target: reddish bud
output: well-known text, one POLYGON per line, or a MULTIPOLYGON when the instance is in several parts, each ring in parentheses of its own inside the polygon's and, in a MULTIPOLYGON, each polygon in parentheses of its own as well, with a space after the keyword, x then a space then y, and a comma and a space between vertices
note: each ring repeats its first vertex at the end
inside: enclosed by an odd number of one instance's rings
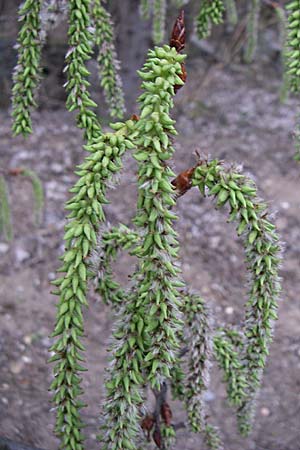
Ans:
POLYGON ((175 186, 179 196, 183 195, 186 192, 192 187, 192 177, 196 167, 193 167, 182 172, 174 179, 171 182, 173 186, 175 186))
POLYGON ((8 173, 10 174, 8 175, 17 176, 23 173, 24 171, 24 169, 22 168, 12 168, 14 169, 9 169, 8 173))
POLYGON ((171 36, 170 42, 170 46, 173 47, 179 52, 184 49, 185 45, 185 32, 184 15, 184 11, 182 10, 178 16, 174 25, 171 36))
POLYGON ((152 430, 154 423, 154 418, 152 415, 148 415, 142 420, 141 425, 141 427, 145 433, 146 435, 147 433, 147 438, 150 442, 150 431, 152 430))

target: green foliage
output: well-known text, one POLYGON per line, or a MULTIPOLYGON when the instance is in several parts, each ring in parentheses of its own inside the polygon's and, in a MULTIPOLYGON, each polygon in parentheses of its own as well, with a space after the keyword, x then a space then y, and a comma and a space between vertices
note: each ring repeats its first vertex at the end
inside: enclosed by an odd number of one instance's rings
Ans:
POLYGON ((3 233, 5 238, 10 242, 13 238, 13 232, 11 220, 11 216, 8 196, 8 192, 6 183, 5 179, 1 174, 0 177, 0 233, 4 232, 3 233))
POLYGON ((92 10, 95 29, 95 43, 99 50, 97 60, 98 62, 100 83, 103 88, 107 103, 112 117, 122 118, 125 111, 124 98, 121 78, 119 72, 120 68, 120 64, 117 58, 113 40, 113 27, 110 15, 101 4, 101 0, 94 0, 93 10, 92 10))
POLYGON ((247 25, 247 39, 245 51, 244 55, 244 59, 246 63, 250 63, 253 61, 257 47, 258 31, 258 27, 259 19, 261 4, 261 0, 251 0, 250 5, 250 10, 247 25))
POLYGON ((12 92, 12 111, 13 123, 12 130, 15 135, 22 134, 26 137, 32 132, 31 109, 36 107, 35 94, 36 89, 39 83, 40 75, 41 39, 41 27, 40 18, 41 0, 27 0, 20 6, 19 13, 19 18, 23 23, 18 36, 18 42, 16 47, 18 51, 18 60, 13 75, 14 84, 12 92))
POLYGON ((222 0, 203 0, 201 3, 200 10, 196 18, 196 32, 199 39, 204 39, 208 37, 210 33, 212 25, 217 25, 223 23, 223 16, 225 8, 222 0))
MULTIPOLYGON (((69 0, 69 50, 66 56, 67 90, 67 107, 69 111, 77 110, 77 126, 84 130, 87 156, 76 172, 79 178, 70 191, 73 195, 66 205, 68 222, 65 227, 65 251, 61 258, 60 277, 53 282, 58 300, 50 362, 54 362, 54 378, 51 387, 56 414, 56 432, 65 450, 84 450, 80 411, 84 404, 80 401, 83 365, 84 307, 88 306, 87 295, 89 279, 94 278, 97 291, 105 303, 113 305, 117 319, 110 351, 110 361, 105 380, 106 398, 103 408, 100 439, 103 450, 137 450, 141 448, 140 423, 143 417, 147 385, 151 388, 159 407, 153 424, 146 430, 159 447, 171 445, 175 434, 165 397, 168 386, 172 386, 173 397, 182 400, 186 408, 191 431, 202 433, 207 446, 214 450, 221 450, 222 443, 217 429, 208 422, 205 412, 203 396, 209 385, 209 369, 214 358, 223 372, 230 404, 236 408, 240 433, 247 435, 251 428, 255 402, 273 333, 273 323, 276 318, 277 300, 280 290, 278 271, 281 250, 279 240, 264 203, 259 200, 255 184, 234 167, 227 167, 218 161, 199 161, 197 168, 190 169, 192 185, 198 187, 201 193, 214 196, 217 208, 229 207, 229 221, 237 222, 237 234, 242 235, 250 279, 249 294, 243 327, 237 330, 229 328, 213 329, 209 311, 200 295, 189 294, 181 278, 178 237, 175 228, 176 214, 171 210, 176 206, 177 186, 171 183, 174 174, 170 167, 170 160, 174 153, 172 142, 177 133, 170 115, 175 91, 182 84, 182 64, 185 58, 169 46, 159 47, 149 51, 147 61, 139 74, 143 91, 139 99, 141 117, 110 125, 113 131, 103 133, 89 91, 87 63, 95 43, 99 48, 98 60, 101 80, 112 115, 121 116, 125 108, 119 78, 110 17, 99 0, 69 0), (128 149, 134 149, 133 155, 138 165, 138 197, 133 229, 123 226, 107 227, 104 208, 108 202, 106 195, 122 167, 122 157, 128 149), (112 266, 120 250, 127 250, 137 258, 138 262, 126 291, 114 280, 112 266)), ((19 37, 19 56, 14 78, 13 102, 14 132, 31 133, 30 107, 35 106, 33 91, 37 87, 41 40, 40 2, 26 1, 21 9, 23 24, 19 37)), ((235 1, 203 0, 196 22, 198 37, 208 37, 212 25, 222 23, 225 6, 230 23, 236 23, 235 1)), ((166 0, 154 0, 153 4, 142 0, 141 13, 146 19, 153 11, 153 40, 160 43, 164 35, 166 0)), ((260 1, 252 0, 248 26, 247 60, 251 61, 255 52, 260 1)), ((11 230, 5 179, 0 177, 0 197, 2 225, 8 237, 11 230)), ((22 174, 31 180, 36 200, 36 213, 39 217, 43 203, 42 187, 38 177, 31 171, 23 169, 22 174)), ((290 39, 296 24, 295 1, 288 6, 292 12, 289 19, 290 39)), ((298 76, 293 64, 289 59, 290 75, 298 76)), ((295 49, 287 57, 296 59, 295 49)))
POLYGON ((286 6, 288 13, 288 30, 287 42, 289 49, 287 56, 287 62, 290 87, 292 92, 299 92, 300 84, 300 21, 300 4, 299 0, 294 0, 286 6))

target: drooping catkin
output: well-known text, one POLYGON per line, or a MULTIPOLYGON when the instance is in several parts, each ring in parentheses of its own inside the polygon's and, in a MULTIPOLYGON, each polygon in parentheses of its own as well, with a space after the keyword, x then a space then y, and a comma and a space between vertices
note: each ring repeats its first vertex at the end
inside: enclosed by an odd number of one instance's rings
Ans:
POLYGON ((247 27, 246 37, 247 37, 245 50, 244 53, 244 59, 246 63, 250 63, 253 61, 256 51, 257 47, 258 35, 258 30, 260 13, 261 5, 261 0, 251 0, 249 3, 249 7, 250 9, 248 14, 247 27))
POLYGON ((40 79, 40 65, 42 41, 41 32, 41 22, 40 18, 41 0, 26 0, 20 7, 18 12, 19 18, 22 23, 18 36, 16 47, 18 53, 17 62, 13 72, 12 105, 12 115, 13 121, 12 130, 15 135, 23 134, 26 138, 32 131, 32 125, 31 114, 33 109, 37 107, 35 96, 40 79))
POLYGON ((98 53, 97 57, 99 78, 100 83, 104 90, 105 99, 109 109, 111 117, 122 118, 125 112, 124 95, 122 86, 122 82, 120 74, 120 63, 118 59, 114 43, 114 38, 113 25, 110 14, 103 6, 100 0, 94 0, 92 12, 95 30, 94 39, 98 53))
POLYGON ((211 31, 211 26, 221 24, 223 21, 223 16, 225 8, 222 0, 203 0, 201 3, 199 12, 195 20, 195 25, 196 33, 199 39, 204 39, 208 37, 211 31))

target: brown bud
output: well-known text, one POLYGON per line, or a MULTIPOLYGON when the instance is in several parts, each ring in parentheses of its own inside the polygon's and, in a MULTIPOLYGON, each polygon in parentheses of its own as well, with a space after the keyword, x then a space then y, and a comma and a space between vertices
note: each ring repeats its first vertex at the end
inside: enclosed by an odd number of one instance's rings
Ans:
POLYGON ((179 196, 183 195, 186 192, 192 187, 192 177, 195 170, 195 166, 182 172, 174 179, 172 180, 172 184, 176 189, 179 196))
POLYGON ((182 10, 178 16, 174 25, 171 36, 170 42, 170 46, 173 47, 179 52, 184 49, 185 45, 185 32, 184 15, 184 11, 182 10))
POLYGON ((138 115, 134 114, 131 116, 131 120, 138 121, 140 118, 138 115))
POLYGON ((8 175, 17 176, 23 173, 24 171, 24 169, 22 168, 11 168, 13 169, 9 169, 8 173, 10 174, 8 175))
POLYGON ((168 403, 166 402, 164 402, 161 407, 161 415, 163 419, 165 424, 168 426, 170 426, 171 425, 172 413, 171 409, 168 403))
POLYGON ((154 423, 154 418, 152 415, 148 415, 142 420, 141 425, 141 427, 147 436, 147 437, 150 442, 150 431, 152 430, 154 423))

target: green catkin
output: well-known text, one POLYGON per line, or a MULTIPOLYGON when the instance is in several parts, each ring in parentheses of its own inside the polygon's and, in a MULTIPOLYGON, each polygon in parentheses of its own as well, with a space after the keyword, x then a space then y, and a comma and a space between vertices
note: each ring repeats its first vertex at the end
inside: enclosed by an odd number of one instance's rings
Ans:
POLYGON ((96 291, 101 297, 105 304, 110 304, 114 306, 118 305, 123 301, 125 301, 126 295, 125 291, 121 289, 119 283, 113 280, 113 274, 111 266, 111 263, 116 260, 119 250, 129 250, 136 246, 140 239, 139 234, 122 224, 117 227, 106 227, 101 233, 101 229, 97 239, 97 245, 91 256, 91 269, 95 276, 96 291))
POLYGON ((95 29, 95 44, 98 49, 98 54, 97 59, 99 70, 99 77, 100 83, 103 88, 107 104, 108 104, 111 117, 122 118, 125 111, 124 96, 122 87, 122 83, 120 75, 120 63, 117 57, 114 42, 113 24, 109 13, 102 5, 100 0, 94 0, 94 4, 92 10, 95 29))
POLYGON ((214 337, 214 354, 219 366, 224 371, 224 380, 227 384, 227 394, 230 404, 231 404, 237 407, 241 406, 246 397, 246 391, 247 383, 245 377, 244 367, 240 359, 241 350, 243 349, 243 343, 240 334, 231 329, 222 329, 218 331, 214 337), (238 341, 238 345, 236 345, 236 341, 238 341))
POLYGON ((288 63, 287 55, 288 51, 287 42, 287 28, 288 23, 285 11, 281 6, 276 6, 275 9, 276 16, 278 20, 279 36, 279 40, 281 47, 281 63, 283 70, 283 75, 282 82, 280 88, 280 101, 285 102, 288 96, 290 85, 289 80, 289 76, 287 73, 287 61, 288 63))
POLYGON ((242 435, 247 435, 250 431, 254 413, 255 398, 260 385, 263 370, 265 366, 269 346, 272 340, 274 321, 277 317, 277 302, 281 287, 278 272, 281 259, 281 246, 273 224, 268 219, 266 205, 258 199, 256 187, 252 181, 234 169, 226 169, 216 160, 200 167, 195 170, 193 183, 198 186, 202 194, 208 188, 209 194, 215 196, 217 208, 229 204, 230 212, 229 220, 238 222, 237 235, 243 235, 248 270, 250 275, 249 299, 247 303, 243 332, 245 337, 245 343, 242 358, 245 364, 245 377, 247 384, 245 389, 246 397, 241 404, 238 415, 239 429, 242 435))
POLYGON ((152 388, 160 390, 162 384, 168 379, 178 351, 177 333, 182 324, 179 314, 180 299, 177 290, 182 284, 178 278, 179 270, 175 263, 178 256, 178 244, 172 223, 176 216, 170 212, 169 207, 175 204, 173 188, 169 179, 174 175, 166 163, 174 152, 168 137, 176 133, 168 111, 173 105, 174 85, 183 83, 178 76, 181 72, 181 62, 186 58, 168 46, 149 51, 147 60, 143 70, 138 72, 143 81, 142 86, 144 92, 139 99, 141 106, 140 120, 136 124, 136 136, 135 143, 137 147, 134 157, 138 162, 138 212, 133 220, 141 237, 141 243, 133 250, 139 259, 138 266, 132 278, 132 285, 128 294, 128 299, 119 310, 114 342, 111 350, 112 354, 111 363, 107 373, 106 398, 103 408, 103 424, 100 438, 103 450, 136 450, 139 431, 140 409, 143 402, 141 389, 147 381, 152 388))
POLYGON ((19 19, 22 23, 18 36, 17 47, 18 57, 17 64, 14 70, 13 75, 12 102, 12 115, 13 121, 12 130, 15 135, 23 134, 26 138, 32 131, 31 110, 37 106, 35 99, 36 90, 39 84, 40 76, 41 43, 41 24, 40 20, 41 0, 27 0, 19 7, 19 19))
POLYGON ((126 137, 128 127, 123 123, 116 133, 107 133, 100 136, 97 140, 85 147, 90 154, 78 168, 77 174, 80 178, 71 190, 74 195, 66 204, 66 209, 70 211, 68 223, 65 227, 65 252, 62 258, 63 264, 59 271, 63 275, 52 283, 58 288, 54 293, 59 296, 58 308, 55 328, 52 336, 57 338, 50 350, 54 353, 50 360, 56 363, 54 369, 54 379, 51 385, 51 389, 54 393, 53 400, 56 410, 56 434, 61 440, 62 448, 68 450, 83 450, 82 423, 80 417, 80 409, 84 406, 78 397, 82 394, 80 371, 85 370, 81 364, 84 347, 81 341, 84 332, 84 328, 82 312, 87 303, 86 297, 89 266, 88 256, 97 243, 96 235, 100 223, 105 220, 103 207, 107 202, 105 195, 110 181, 121 168, 121 158, 127 148, 131 148, 132 144, 126 137))
POLYGON ((149 20, 152 10, 152 6, 153 0, 141 0, 140 2, 139 9, 140 15, 143 20, 149 20))
POLYGON ((233 26, 237 25, 238 19, 237 9, 235 0, 225 0, 224 2, 226 13, 227 20, 230 25, 233 26))
POLYGON ((211 361, 213 341, 212 340, 212 329, 210 312, 204 302, 202 298, 194 294, 192 295, 188 294, 184 296, 184 321, 186 330, 184 340, 188 345, 187 361, 188 365, 187 374, 185 380, 184 398, 190 427, 193 432, 202 433, 205 441, 211 450, 220 450, 224 448, 217 428, 208 424, 205 412, 205 404, 203 398, 204 392, 208 389, 209 385, 211 361))
POLYGON ((287 4, 286 7, 288 15, 288 27, 287 44, 288 50, 286 54, 287 60, 287 72, 289 79, 290 90, 293 92, 299 92, 300 88, 300 0, 294 0, 287 4))
POLYGON ((152 35, 153 41, 155 44, 159 44, 164 41, 165 32, 166 12, 167 4, 166 0, 153 0, 153 22, 152 35))
POLYGON ((195 21, 195 25, 196 33, 199 39, 203 39, 207 38, 210 34, 212 25, 217 25, 223 23, 223 17, 225 8, 222 0, 203 0, 201 3, 200 10, 197 16, 195 21))
POLYGON ((251 0, 250 5, 250 9, 248 17, 247 28, 247 38, 246 45, 244 53, 244 59, 246 63, 250 63, 253 61, 256 51, 257 47, 258 35, 258 28, 260 12, 261 4, 261 0, 251 0))
POLYGON ((91 33, 91 19, 90 14, 91 0, 69 0, 69 27, 68 32, 69 42, 69 49, 66 56, 66 65, 65 70, 67 73, 67 81, 65 85, 66 91, 68 95, 66 105, 69 111, 77 110, 77 126, 84 130, 85 138, 89 143, 101 135, 101 128, 95 112, 91 109, 98 106, 91 98, 88 88, 90 84, 86 79, 89 73, 86 67, 86 61, 91 58, 93 37, 91 33))
POLYGON ((0 232, 3 232, 5 238, 10 242, 13 238, 13 232, 11 220, 11 215, 8 196, 8 192, 7 185, 5 179, 1 174, 0 176, 0 232))
POLYGON ((37 224, 41 223, 43 207, 44 207, 44 194, 43 187, 42 183, 40 179, 34 171, 27 169, 22 170, 22 172, 23 176, 28 178, 30 181, 32 185, 34 197, 34 204, 35 220, 37 224))

